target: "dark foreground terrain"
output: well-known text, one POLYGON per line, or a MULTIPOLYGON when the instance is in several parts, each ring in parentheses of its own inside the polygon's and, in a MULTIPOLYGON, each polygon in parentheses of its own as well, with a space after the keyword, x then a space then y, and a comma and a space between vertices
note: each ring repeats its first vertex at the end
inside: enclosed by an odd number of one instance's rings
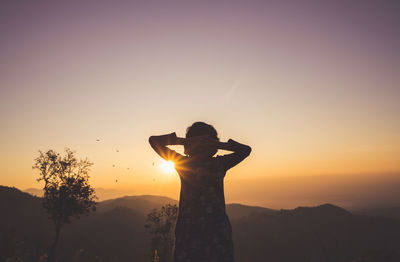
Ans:
MULTIPOLYGON (((339 207, 328 204, 315 207, 301 207, 291 210, 277 210, 233 204, 228 204, 227 209, 233 229, 236 257, 238 262, 254 262, 263 261, 284 262, 288 261, 327 262, 373 262, 400 262, 400 219, 395 215, 391 217, 385 211, 381 217, 375 209, 373 217, 364 211, 363 215, 355 215, 339 207)), ((167 203, 176 204, 176 200, 159 196, 131 196, 100 202, 96 212, 66 225, 63 229, 58 249, 59 262, 74 261, 74 255, 81 253, 79 261, 151 261, 148 257, 150 236, 144 229, 146 213, 167 203)), ((41 205, 41 199, 14 188, 0 186, 0 262, 10 257, 19 257, 25 262, 38 260, 41 254, 45 253, 53 237, 53 228, 41 205)), ((391 214, 398 214, 392 210, 391 214)))

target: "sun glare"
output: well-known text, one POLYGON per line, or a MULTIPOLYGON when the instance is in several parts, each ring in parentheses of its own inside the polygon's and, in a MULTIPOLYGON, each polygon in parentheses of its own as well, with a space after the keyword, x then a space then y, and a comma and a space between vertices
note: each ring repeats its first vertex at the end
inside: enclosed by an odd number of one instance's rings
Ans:
POLYGON ((168 174, 175 172, 175 167, 173 162, 171 161, 167 161, 163 160, 160 164, 160 169, 161 167, 162 171, 168 174))

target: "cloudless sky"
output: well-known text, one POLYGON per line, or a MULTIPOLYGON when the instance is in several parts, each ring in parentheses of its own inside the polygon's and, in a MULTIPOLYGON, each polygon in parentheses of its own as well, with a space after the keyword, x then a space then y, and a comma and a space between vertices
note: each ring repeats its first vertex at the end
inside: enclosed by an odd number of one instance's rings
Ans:
MULTIPOLYGON (((93 186, 128 190, 133 194, 154 193, 177 197, 179 192, 179 180, 176 174, 166 174, 157 166, 161 161, 147 143, 150 135, 174 132, 184 137, 186 127, 198 120, 213 124, 224 142, 230 137, 253 147, 252 155, 228 173, 226 182, 234 188, 251 180, 253 185, 274 177, 296 177, 316 175, 346 175, 360 178, 360 174, 397 174, 400 169, 400 5, 398 1, 108 1, 26 1, 1 1, 0 7, 0 184, 24 188, 41 186, 36 181, 37 173, 30 168, 39 150, 54 149, 61 152, 66 146, 76 150, 79 157, 87 157, 95 163, 91 173, 93 186)), ((227 189, 228 198, 248 203, 262 203, 262 189, 257 197, 252 194, 252 185, 232 193, 227 189)))

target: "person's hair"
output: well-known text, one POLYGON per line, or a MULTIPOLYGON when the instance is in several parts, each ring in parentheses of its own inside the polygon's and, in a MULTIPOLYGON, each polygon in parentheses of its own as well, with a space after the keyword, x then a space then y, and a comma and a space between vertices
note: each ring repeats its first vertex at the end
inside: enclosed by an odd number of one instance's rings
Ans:
MULTIPOLYGON (((218 134, 215 128, 211 125, 207 124, 203 122, 196 122, 187 128, 186 133, 186 138, 189 138, 197 136, 209 135, 210 137, 214 139, 219 140, 218 134)), ((186 146, 188 145, 184 145, 184 151, 186 155, 191 155, 192 151, 191 149, 186 146)), ((216 153, 217 153, 218 149, 212 149, 207 153, 212 156, 216 153)))
POLYGON ((208 135, 212 138, 219 140, 217 131, 216 130, 213 126, 203 122, 196 122, 187 128, 186 133, 186 138, 194 137, 195 136, 199 136, 208 135))

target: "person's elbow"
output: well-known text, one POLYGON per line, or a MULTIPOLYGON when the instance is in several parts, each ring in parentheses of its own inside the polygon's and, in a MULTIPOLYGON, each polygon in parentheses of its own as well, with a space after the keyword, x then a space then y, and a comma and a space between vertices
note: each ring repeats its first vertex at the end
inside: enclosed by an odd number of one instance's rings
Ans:
POLYGON ((244 154, 247 156, 245 157, 249 156, 252 150, 253 149, 249 146, 245 146, 243 152, 244 150, 244 154))
POLYGON ((156 144, 155 137, 154 136, 150 136, 148 140, 151 146, 154 147, 156 144))

